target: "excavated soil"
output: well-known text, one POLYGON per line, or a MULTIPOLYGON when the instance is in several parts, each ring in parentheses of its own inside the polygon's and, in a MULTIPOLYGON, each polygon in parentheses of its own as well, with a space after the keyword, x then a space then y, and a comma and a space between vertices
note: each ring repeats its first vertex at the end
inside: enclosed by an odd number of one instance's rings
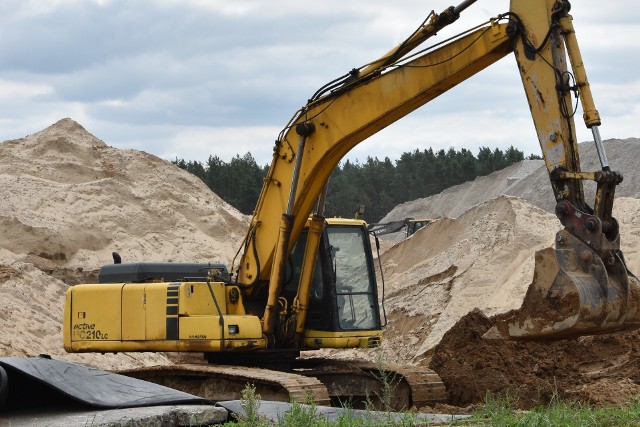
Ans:
MULTIPOLYGON (((381 350, 384 359, 405 365, 428 366, 438 372, 448 388, 449 404, 463 406, 480 403, 488 392, 509 395, 524 409, 547 401, 554 395, 599 404, 619 404, 635 398, 640 392, 640 349, 638 332, 550 342, 514 342, 485 340, 480 337, 493 323, 491 316, 499 316, 519 307, 533 275, 534 252, 552 245, 560 224, 552 212, 553 202, 542 162, 527 161, 446 191, 440 195, 400 206, 386 217, 390 220, 407 217, 443 217, 404 241, 384 240, 381 261, 385 272, 387 325, 381 350)), ((243 237, 249 219, 224 202, 196 178, 165 161, 144 152, 114 149, 90 134, 74 121, 66 118, 39 133, 0 144, 0 183, 3 189, 0 212, 0 356, 33 356, 43 353, 108 369, 167 364, 180 359, 159 354, 69 355, 62 348, 61 324, 65 290, 72 284, 95 281, 98 266, 111 262, 111 251, 118 251, 125 261, 219 261, 229 264, 243 237)), ((631 271, 640 272, 640 176, 638 139, 606 141, 611 166, 626 175, 613 213, 620 222, 623 250, 631 271)), ((335 350, 322 352, 337 358, 376 358, 376 351, 335 350)), ((588 147, 580 149, 586 164, 594 163, 588 147)))
POLYGON ((640 393, 640 333, 635 332, 586 337, 577 339, 543 342, 514 342, 487 340, 481 337, 494 323, 494 319, 486 318, 479 309, 462 317, 444 336, 435 348, 429 366, 439 373, 447 388, 450 404, 462 406, 481 402, 488 393, 512 399, 518 407, 527 408, 547 403, 555 396, 566 399, 600 405, 620 405, 635 399, 640 393))
POLYGON ((237 242, 244 237, 247 218, 210 191, 200 179, 159 158, 138 150, 118 150, 97 139, 71 119, 63 119, 45 130, 18 140, 6 141, 0 144, 0 184, 3 189, 0 207, 0 257, 23 260, 27 256, 43 258, 41 263, 69 269, 94 270, 112 261, 111 253, 115 251, 121 254, 123 262, 140 261, 215 261, 228 263, 237 249, 237 242))

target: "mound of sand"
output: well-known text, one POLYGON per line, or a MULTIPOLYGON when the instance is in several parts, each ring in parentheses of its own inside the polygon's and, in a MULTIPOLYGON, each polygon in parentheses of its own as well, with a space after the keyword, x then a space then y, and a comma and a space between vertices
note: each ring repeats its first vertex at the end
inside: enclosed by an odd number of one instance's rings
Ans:
POLYGON ((455 219, 442 219, 420 230, 410 238, 394 246, 382 255, 383 267, 388 284, 386 304, 389 322, 385 335, 385 346, 389 351, 389 357, 398 349, 402 349, 402 359, 408 363, 426 357, 442 337, 462 316, 477 308, 489 315, 505 312, 519 307, 533 275, 534 251, 553 245, 555 234, 561 227, 554 216, 519 199, 503 196, 475 207, 455 219))
MULTIPOLYGON (((568 397, 599 403, 620 403, 632 399, 640 389, 636 360, 640 359, 639 333, 556 341, 552 343, 516 343, 501 341, 486 341, 480 337, 494 322, 487 318, 519 308, 527 288, 533 277, 534 251, 553 245, 555 234, 561 227, 555 216, 520 199, 503 196, 472 208, 455 219, 442 219, 423 229, 385 252, 381 257, 388 282, 387 305, 389 324, 384 333, 383 350, 386 359, 429 366, 441 375, 447 387, 451 403, 458 405, 481 402, 487 392, 509 391, 522 406, 528 407, 548 400, 555 390, 568 397)), ((619 198, 613 213, 621 224, 623 251, 631 271, 640 272, 640 222, 637 217, 640 206, 640 199, 619 198)))
POLYGON ((247 218, 215 195, 196 177, 159 158, 140 151, 115 149, 96 138, 71 119, 64 119, 42 131, 24 138, 0 143, 0 185, 3 189, 3 199, 0 205, 0 245, 2 258, 23 260, 29 254, 53 261, 56 265, 71 268, 94 269, 112 261, 111 251, 119 252, 124 261, 210 261, 229 262, 244 235, 247 218))
POLYGON ((33 356, 43 353, 70 360, 88 363, 106 369, 171 363, 163 354, 69 355, 63 351, 61 328, 65 292, 69 285, 53 277, 63 278, 69 283, 95 278, 95 269, 112 261, 111 251, 119 252, 125 261, 216 261, 229 263, 244 235, 248 219, 213 193, 196 177, 159 158, 140 151, 115 149, 94 137, 73 120, 63 119, 45 130, 21 139, 0 143, 0 184, 3 189, 0 211, 0 300, 4 308, 0 311, 0 356, 33 356))
MULTIPOLYGON (((488 341, 480 337, 495 323, 492 317, 519 308, 533 276, 535 251, 553 245, 555 233, 562 227, 555 216, 519 198, 502 196, 471 208, 457 218, 439 220, 385 251, 381 256, 386 282, 386 310, 389 323, 384 331, 381 350, 384 360, 430 367, 440 375, 447 387, 451 404, 463 406, 481 402, 488 392, 508 392, 522 408, 545 402, 557 391, 566 397, 597 403, 622 403, 634 398, 640 389, 636 360, 640 360, 639 332, 541 343, 519 343, 504 341, 488 341)), ((622 248, 631 271, 640 272, 640 222, 636 214, 640 209, 640 199, 619 198, 614 209, 622 230, 622 248)), ((328 351, 333 357, 344 358, 362 357, 374 360, 377 356, 374 350, 355 351, 328 351)))
MULTIPOLYGON (((398 205, 382 219, 381 223, 401 220, 408 217, 421 218, 456 218, 473 206, 496 198, 502 194, 522 198, 546 211, 553 212, 555 203, 544 160, 524 160, 499 171, 447 189, 439 194, 398 205)), ((640 198, 640 175, 637 169, 637 157, 640 140, 636 138, 611 139, 604 142, 611 169, 623 173, 624 181, 616 188, 616 196, 640 198)), ((578 144, 582 169, 591 171, 600 170, 600 165, 593 142, 578 144)), ((591 205, 595 192, 595 183, 585 183, 585 198, 591 205)), ((395 241, 402 240, 403 234, 399 233, 389 238, 395 241)))
MULTIPOLYGON (((510 188, 540 169, 545 169, 544 160, 524 160, 499 171, 494 172, 490 175, 478 177, 475 180, 451 187, 436 195, 410 201, 398 205, 387 214, 380 222, 383 223, 401 220, 408 217, 417 218, 455 218, 464 213, 471 207, 496 198, 509 193, 510 188)), ((553 198, 550 187, 546 192, 553 198)), ((381 238, 386 239, 386 235, 381 238)))

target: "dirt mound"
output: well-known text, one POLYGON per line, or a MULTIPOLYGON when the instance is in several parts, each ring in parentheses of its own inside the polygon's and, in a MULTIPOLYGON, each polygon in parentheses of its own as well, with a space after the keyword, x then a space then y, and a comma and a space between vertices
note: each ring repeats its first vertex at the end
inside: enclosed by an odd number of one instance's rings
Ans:
MULTIPOLYGON (((408 217, 423 218, 437 218, 441 217, 456 218, 473 206, 495 198, 501 195, 506 195, 523 198, 534 205, 552 213, 555 203, 544 161, 540 160, 525 160, 504 169, 448 189, 439 194, 398 205, 379 222, 397 221, 408 217)), ((612 139, 603 142, 612 170, 621 172, 624 177, 623 183, 617 187, 616 193, 618 197, 627 197, 640 198, 640 174, 637 167, 637 156, 640 140, 636 138, 612 139)), ((600 170, 600 164, 593 142, 579 143, 580 158, 583 170, 600 170)), ((592 202, 595 192, 595 183, 585 183, 585 197, 592 202)), ((399 235, 392 238, 396 241, 402 239, 399 235)))
POLYGON ((455 219, 442 219, 419 231, 411 237, 388 250, 382 255, 383 267, 388 284, 386 306, 390 324, 385 332, 384 351, 390 357, 415 362, 429 356, 431 350, 448 330, 463 316, 477 307, 489 315, 501 313, 518 308, 533 276, 534 252, 551 245, 560 225, 554 216, 519 199, 502 197, 475 207, 455 219))
POLYGON ((3 308, 0 312, 0 356, 32 356, 44 353, 65 359, 93 364, 103 369, 120 368, 171 363, 163 354, 135 353, 112 355, 66 354, 62 347, 62 323, 65 292, 69 284, 96 280, 95 268, 112 261, 111 251, 119 252, 124 261, 230 261, 243 237, 248 219, 213 193, 196 177, 159 158, 140 151, 115 149, 94 137, 73 120, 64 119, 40 132, 20 139, 0 143, 0 184, 3 189, 3 202, 0 206, 0 298, 3 308))
POLYGON ((18 262, 5 262, 0 265, 0 299, 2 306, 0 313, 0 356, 32 357, 41 354, 48 354, 54 357, 93 365, 103 369, 121 369, 170 363, 168 359, 160 353, 128 353, 99 355, 89 354, 67 354, 62 347, 62 323, 65 293, 68 286, 62 282, 49 276, 30 264, 18 262))
POLYGON ((41 132, 19 139, 0 144, 0 184, 3 189, 3 202, 0 208, 0 255, 4 258, 21 259, 29 254, 53 261, 58 267, 92 269, 111 262, 111 251, 119 252, 125 261, 230 261, 243 235, 247 218, 215 195, 199 179, 164 160, 140 151, 115 149, 96 138, 71 119, 63 119, 41 132))
POLYGON ((477 310, 464 316, 444 336, 435 348, 429 366, 439 373, 448 390, 449 403, 460 406, 482 402, 487 393, 512 398, 519 407, 526 408, 547 403, 555 396, 566 399, 596 404, 619 405, 634 399, 640 392, 640 333, 636 332, 601 336, 584 337, 576 340, 565 340, 545 342, 517 342, 486 340, 481 336, 493 325, 494 321, 477 310))

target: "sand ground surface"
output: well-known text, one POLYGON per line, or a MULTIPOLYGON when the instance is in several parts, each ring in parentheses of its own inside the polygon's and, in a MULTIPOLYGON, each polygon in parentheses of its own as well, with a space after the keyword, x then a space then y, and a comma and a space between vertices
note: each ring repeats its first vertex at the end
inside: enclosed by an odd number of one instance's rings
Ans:
MULTIPOLYGON (((490 341, 480 338, 497 316, 519 307, 533 274, 535 251, 553 245, 555 233, 560 229, 543 161, 525 161, 501 171, 452 188, 438 195, 397 206, 384 220, 391 221, 411 216, 441 218, 406 240, 389 235, 380 258, 385 272, 387 325, 381 352, 386 359, 399 363, 428 366, 437 371, 447 386, 451 405, 464 406, 481 402, 487 392, 509 392, 525 408, 548 400, 553 393, 594 403, 619 404, 634 398, 640 391, 640 348, 638 332, 541 343, 490 341)), ((63 119, 41 132, 0 144, 0 179, 2 185, 0 215, 0 356, 33 356, 43 353, 59 358, 91 364, 104 369, 125 368, 172 363, 164 354, 69 355, 62 348, 61 324, 65 289, 76 283, 95 280, 96 268, 111 261, 112 251, 120 253, 124 261, 212 261, 230 264, 244 235, 249 219, 220 199, 195 177, 159 158, 140 151, 115 149, 92 135, 71 119, 63 119)), ((611 167, 624 173, 625 180, 618 190, 614 213, 621 225, 622 247, 631 271, 640 272, 640 174, 638 170, 639 139, 606 141, 611 167)), ((330 351, 334 357, 376 357, 373 351, 330 351)), ((585 169, 594 168, 594 154, 588 145, 580 145, 585 169)))

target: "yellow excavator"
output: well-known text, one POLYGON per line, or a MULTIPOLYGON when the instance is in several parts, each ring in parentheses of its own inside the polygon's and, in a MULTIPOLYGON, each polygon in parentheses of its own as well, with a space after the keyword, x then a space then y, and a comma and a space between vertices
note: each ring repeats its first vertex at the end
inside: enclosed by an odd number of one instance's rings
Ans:
MULTIPOLYGON (((515 58, 557 203, 556 213, 565 228, 557 234, 556 248, 537 252, 534 278, 521 309, 496 326, 496 334, 509 339, 551 339, 639 328, 639 282, 627 269, 620 249, 618 224, 612 215, 615 187, 623 180, 620 174, 610 170, 599 133, 600 118, 593 100, 566 0, 511 0, 510 11, 445 41, 424 48, 422 44, 459 17, 475 0, 467 0, 438 14, 432 12, 406 40, 380 58, 322 86, 282 129, 273 148, 273 159, 245 237, 227 277, 215 266, 202 266, 204 273, 170 279, 158 274, 107 283, 75 285, 67 291, 64 320, 64 348, 69 352, 129 352, 133 351, 204 352, 210 361, 252 364, 305 350, 324 348, 372 348, 380 345, 383 325, 369 235, 364 221, 323 217, 324 194, 331 172, 351 149, 369 137, 511 53, 515 58), (601 162, 601 171, 581 171, 573 118, 575 96, 581 100, 585 124, 591 129, 601 162), (595 181, 598 190, 592 207, 584 200, 583 185, 584 180, 595 181)), ((434 380, 432 400, 442 399, 441 383, 434 380)))

